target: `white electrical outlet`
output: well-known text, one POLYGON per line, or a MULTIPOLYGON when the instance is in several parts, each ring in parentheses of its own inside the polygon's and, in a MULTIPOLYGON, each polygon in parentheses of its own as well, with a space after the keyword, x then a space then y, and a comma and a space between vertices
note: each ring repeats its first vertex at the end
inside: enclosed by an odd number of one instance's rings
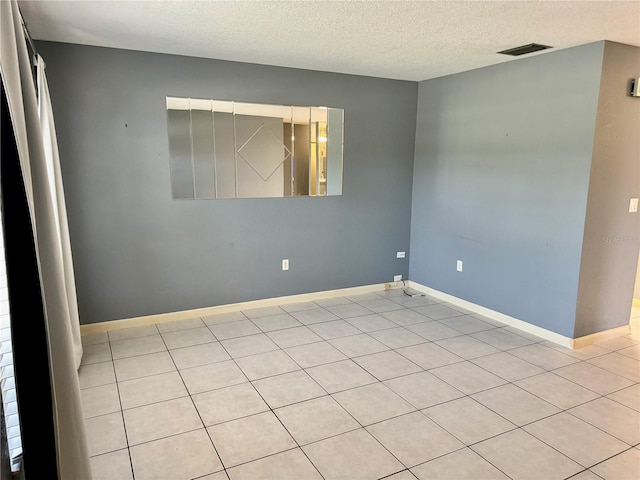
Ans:
POLYGON ((630 199, 629 208, 629 213, 634 213, 638 212, 638 207, 639 199, 637 198, 632 198, 630 199))
POLYGON ((456 269, 458 272, 462 272, 463 268, 463 261, 459 260, 457 260, 456 269))
POLYGON ((282 270, 284 271, 288 271, 289 269, 289 260, 287 259, 283 259, 282 262, 282 270))
POLYGON ((402 275, 394 275, 394 282, 397 282, 402 281, 402 275))
POLYGON ((403 251, 398 251, 397 254, 397 258, 404 258, 406 257, 406 253, 403 251))

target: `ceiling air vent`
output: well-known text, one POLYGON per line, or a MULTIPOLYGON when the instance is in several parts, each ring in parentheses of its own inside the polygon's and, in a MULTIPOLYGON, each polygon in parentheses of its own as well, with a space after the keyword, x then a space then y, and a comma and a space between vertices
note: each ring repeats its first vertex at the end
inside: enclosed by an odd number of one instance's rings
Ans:
POLYGON ((526 45, 521 46, 512 48, 498 52, 496 53, 503 54, 513 56, 518 56, 535 52, 547 49, 552 48, 551 46, 542 45, 542 44, 531 43, 526 45))

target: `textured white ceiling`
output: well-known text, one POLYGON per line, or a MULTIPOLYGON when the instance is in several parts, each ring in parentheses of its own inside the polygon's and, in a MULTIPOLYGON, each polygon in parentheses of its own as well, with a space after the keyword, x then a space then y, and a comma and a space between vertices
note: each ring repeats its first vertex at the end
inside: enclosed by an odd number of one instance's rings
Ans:
POLYGON ((32 36, 38 39, 211 58, 416 81, 459 72, 511 60, 494 52, 533 42, 564 48, 601 40, 608 40, 640 46, 640 1, 317 1, 20 1, 19 4, 32 36))

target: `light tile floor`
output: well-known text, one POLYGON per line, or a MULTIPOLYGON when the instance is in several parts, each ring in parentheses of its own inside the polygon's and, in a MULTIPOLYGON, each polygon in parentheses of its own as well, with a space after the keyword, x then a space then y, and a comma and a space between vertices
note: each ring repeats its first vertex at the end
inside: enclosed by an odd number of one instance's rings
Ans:
POLYGON ((430 297, 411 298, 396 290, 343 298, 335 298, 83 336, 85 351, 80 379, 92 467, 96 480, 265 479, 435 479, 439 478, 500 479, 640 479, 640 308, 633 308, 630 334, 604 340, 575 352, 430 297))

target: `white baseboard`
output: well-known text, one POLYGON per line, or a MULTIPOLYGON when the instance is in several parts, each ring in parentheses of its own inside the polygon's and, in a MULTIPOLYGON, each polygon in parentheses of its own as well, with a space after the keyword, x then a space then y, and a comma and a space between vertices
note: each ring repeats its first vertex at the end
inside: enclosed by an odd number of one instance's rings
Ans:
POLYGON ((205 317, 220 314, 265 307, 317 300, 319 299, 362 294, 385 290, 385 284, 375 284, 369 285, 332 290, 272 298, 188 310, 129 318, 90 324, 80 325, 81 334, 85 335, 127 328, 191 319, 198 317, 205 317))
POLYGON ((570 338, 507 315, 502 313, 473 303, 431 288, 412 281, 408 281, 408 286, 429 295, 446 301, 504 324, 534 335, 567 348, 574 348, 574 340, 570 338))

